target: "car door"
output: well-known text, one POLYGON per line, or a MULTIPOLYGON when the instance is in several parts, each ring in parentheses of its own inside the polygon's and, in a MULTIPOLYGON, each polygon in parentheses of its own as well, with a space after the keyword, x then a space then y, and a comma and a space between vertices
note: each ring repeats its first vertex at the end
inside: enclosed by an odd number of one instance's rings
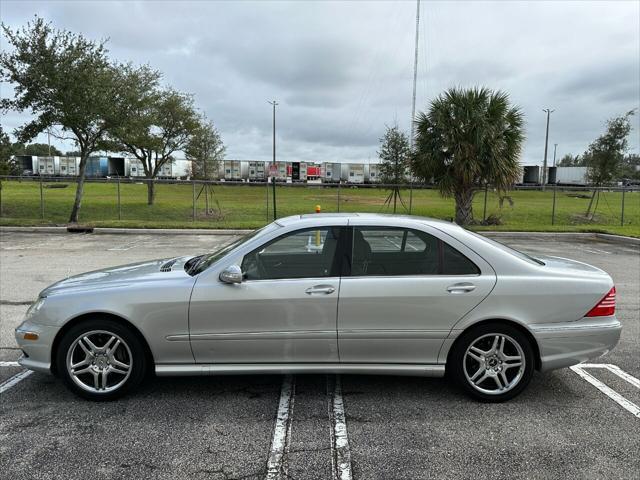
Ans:
POLYGON ((292 231, 266 242, 245 255, 239 262, 245 279, 240 284, 225 284, 220 281, 196 283, 192 296, 190 310, 190 339, 195 359, 200 363, 315 363, 338 362, 336 321, 338 296, 340 283, 338 255, 341 227, 323 226, 292 231))
POLYGON ((338 311, 338 336, 340 361, 351 363, 385 363, 436 364, 441 346, 454 324, 488 295, 496 281, 495 272, 484 260, 455 240, 440 232, 427 226, 420 228, 356 225, 349 229, 351 241, 349 274, 342 278, 338 311))

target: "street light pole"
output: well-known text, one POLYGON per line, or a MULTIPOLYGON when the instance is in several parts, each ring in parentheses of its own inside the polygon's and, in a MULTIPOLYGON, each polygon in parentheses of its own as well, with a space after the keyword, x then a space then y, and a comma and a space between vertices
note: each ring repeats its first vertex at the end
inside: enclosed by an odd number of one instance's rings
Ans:
POLYGON ((550 118, 550 114, 555 111, 547 108, 542 110, 547 113, 545 144, 544 154, 543 171, 542 189, 544 190, 546 185, 547 179, 547 162, 548 144, 549 128, 550 118))
MULTIPOLYGON (((274 172, 277 172, 276 159, 276 107, 278 104, 275 100, 266 102, 273 106, 273 164, 272 164, 274 172)), ((273 209, 273 216, 274 222, 277 218, 276 211, 276 174, 272 178, 273 209)))
POLYGON ((556 153, 558 144, 556 142, 554 145, 553 166, 554 168, 556 165, 556 153))

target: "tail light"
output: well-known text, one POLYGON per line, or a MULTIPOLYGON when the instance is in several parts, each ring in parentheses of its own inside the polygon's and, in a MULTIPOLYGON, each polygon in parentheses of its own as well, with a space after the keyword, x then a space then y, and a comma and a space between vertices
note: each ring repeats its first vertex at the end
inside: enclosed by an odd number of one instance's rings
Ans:
POLYGON ((600 302, 593 307, 586 315, 586 317, 591 317, 610 316, 615 314, 616 289, 614 285, 610 290, 600 301, 600 302))

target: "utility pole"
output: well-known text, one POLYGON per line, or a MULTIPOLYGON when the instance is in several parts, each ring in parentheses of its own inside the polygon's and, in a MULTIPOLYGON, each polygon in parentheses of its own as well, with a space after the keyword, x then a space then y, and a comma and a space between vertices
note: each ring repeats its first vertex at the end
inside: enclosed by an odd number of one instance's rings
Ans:
POLYGON ((555 143, 554 146, 553 164, 553 167, 557 166, 556 165, 556 154, 558 143, 555 143))
MULTIPOLYGON (((415 119, 416 97, 417 74, 418 64, 419 29, 420 9, 420 0, 417 0, 416 13, 415 49, 414 54, 414 69, 413 82, 412 105, 410 129, 410 149, 412 155, 413 153, 415 129, 414 121, 415 119)), ((410 170, 409 174, 410 176, 410 187, 409 210, 410 215, 412 211, 413 189, 413 174, 410 170)), ((394 208, 394 214, 395 212, 395 206, 394 208)))
POLYGON ((543 169, 542 190, 544 191, 547 181, 547 164, 548 142, 549 132, 550 114, 556 110, 551 110, 547 108, 542 111, 547 113, 546 130, 545 143, 544 156, 543 169))
POLYGON ((51 149, 50 134, 50 130, 48 127, 47 131, 48 139, 48 156, 51 156, 51 149))
MULTIPOLYGON (((272 164, 274 172, 277 172, 276 159, 276 107, 278 104, 275 100, 266 102, 273 106, 273 164, 272 164)), ((274 222, 277 218, 276 211, 276 174, 272 178, 272 184, 273 206, 273 216, 274 222)))

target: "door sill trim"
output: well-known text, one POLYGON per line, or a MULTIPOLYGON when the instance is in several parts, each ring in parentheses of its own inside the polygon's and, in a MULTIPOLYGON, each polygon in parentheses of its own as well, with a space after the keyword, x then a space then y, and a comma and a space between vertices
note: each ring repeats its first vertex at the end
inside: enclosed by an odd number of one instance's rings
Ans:
POLYGON ((195 376, 218 375, 267 374, 321 374, 325 373, 340 374, 363 374, 435 377, 443 377, 445 373, 445 365, 425 364, 369 364, 310 363, 306 364, 160 364, 155 366, 156 376, 195 376))

